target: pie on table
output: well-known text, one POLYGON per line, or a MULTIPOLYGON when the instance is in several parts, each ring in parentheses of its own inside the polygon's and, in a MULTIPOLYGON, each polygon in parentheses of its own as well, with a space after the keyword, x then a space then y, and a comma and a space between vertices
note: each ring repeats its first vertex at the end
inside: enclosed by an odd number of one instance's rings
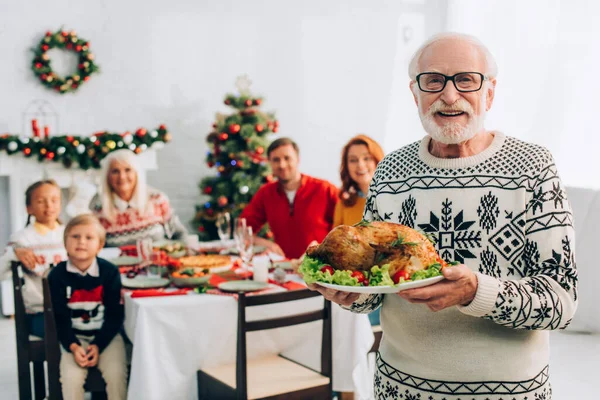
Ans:
POLYGON ((178 260, 181 262, 182 267, 198 267, 207 269, 225 266, 229 265, 231 262, 231 257, 224 255, 195 255, 193 256, 188 256, 182 257, 178 260))

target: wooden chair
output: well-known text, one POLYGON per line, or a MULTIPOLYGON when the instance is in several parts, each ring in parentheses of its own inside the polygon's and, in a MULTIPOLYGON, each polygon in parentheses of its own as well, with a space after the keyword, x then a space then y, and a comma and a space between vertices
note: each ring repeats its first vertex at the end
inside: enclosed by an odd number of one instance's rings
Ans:
POLYGON ((197 371, 199 400, 226 399, 244 400, 249 399, 287 400, 300 399, 331 399, 332 395, 331 377, 332 373, 332 353, 331 302, 324 300, 324 307, 320 310, 283 317, 246 322, 246 307, 287 302, 321 296, 319 293, 305 290, 252 296, 245 296, 243 292, 238 294, 237 356, 235 364, 214 367, 197 371), (250 332, 297 325, 323 319, 321 362, 321 370, 318 372, 279 355, 274 355, 255 360, 246 361, 246 333, 250 332))
MULTIPOLYGON (((60 380, 60 372, 59 368, 61 353, 57 332, 56 325, 49 286, 47 278, 43 278, 44 310, 45 334, 45 343, 48 368, 48 400, 63 400, 60 380)), ((87 378, 84 386, 85 392, 91 392, 93 400, 107 400, 106 389, 106 385, 100 371, 95 367, 89 369, 87 378)))
POLYGON ((19 390, 19 396, 20 400, 32 400, 31 376, 30 369, 30 363, 33 363, 34 387, 35 400, 40 400, 45 398, 45 379, 44 366, 45 356, 44 339, 29 334, 29 327, 26 318, 26 314, 22 291, 23 289, 23 271, 19 262, 11 262, 14 298, 15 316, 16 345, 17 349, 17 366, 19 390))

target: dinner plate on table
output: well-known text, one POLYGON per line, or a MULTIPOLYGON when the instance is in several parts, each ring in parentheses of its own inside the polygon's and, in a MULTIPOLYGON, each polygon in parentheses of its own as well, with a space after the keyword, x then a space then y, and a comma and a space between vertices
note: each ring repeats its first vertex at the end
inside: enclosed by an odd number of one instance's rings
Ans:
POLYGON ((143 262, 140 258, 131 256, 122 256, 114 258, 108 260, 108 261, 117 266, 127 266, 138 265, 143 262))
MULTIPOLYGON (((268 249, 264 246, 259 246, 261 245, 257 246, 254 246, 253 249, 253 254, 255 255, 263 253, 268 249)), ((239 255, 239 251, 234 247, 235 248, 230 248, 225 251, 225 254, 238 255, 239 255)))
POLYGON ((321 282, 315 282, 324 287, 340 291, 363 294, 365 293, 370 294, 386 294, 397 293, 404 290, 428 286, 438 282, 444 279, 442 275, 420 280, 406 282, 392 286, 349 286, 332 284, 321 282))
POLYGON ((269 284, 265 282, 261 282, 250 280, 235 280, 223 282, 218 285, 218 289, 228 292, 249 292, 261 290, 268 288, 269 284))
POLYGON ((139 289, 160 288, 164 287, 169 286, 171 280, 164 278, 160 278, 150 277, 139 275, 134 278, 128 278, 122 275, 121 279, 123 287, 134 289, 139 289))
POLYGON ((280 268, 286 270, 293 270, 293 266, 291 261, 287 260, 284 260, 280 261, 273 261, 272 264, 273 268, 280 268))

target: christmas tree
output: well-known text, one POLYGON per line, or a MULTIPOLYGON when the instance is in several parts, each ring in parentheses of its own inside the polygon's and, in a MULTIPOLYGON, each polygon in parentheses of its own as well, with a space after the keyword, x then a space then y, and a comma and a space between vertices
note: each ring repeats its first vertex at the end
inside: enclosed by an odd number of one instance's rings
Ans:
MULTIPOLYGON (((196 213, 193 223, 197 229, 200 240, 213 240, 218 238, 215 220, 220 213, 229 212, 232 218, 236 218, 263 183, 274 180, 266 156, 266 150, 270 142, 268 135, 277 132, 279 124, 273 113, 265 113, 259 109, 264 98, 252 96, 249 89, 251 83, 245 75, 236 80, 237 93, 225 95, 224 103, 236 110, 229 115, 218 113, 206 140, 210 149, 207 154, 206 162, 209 167, 217 169, 216 176, 206 177, 200 182, 200 190, 207 200, 196 207, 196 213)), ((261 236, 269 238, 273 235, 267 228, 260 232, 261 236)))

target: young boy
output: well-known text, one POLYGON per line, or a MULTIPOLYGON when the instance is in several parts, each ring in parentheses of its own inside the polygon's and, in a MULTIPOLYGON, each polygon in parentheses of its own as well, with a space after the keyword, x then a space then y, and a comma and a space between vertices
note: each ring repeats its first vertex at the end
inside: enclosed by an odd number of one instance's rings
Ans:
POLYGON ((121 282, 118 269, 107 261, 96 257, 105 242, 105 232, 97 218, 91 215, 80 215, 71 220, 67 225, 64 232, 64 241, 69 261, 59 263, 50 273, 48 278, 62 353, 60 370, 63 398, 73 400, 84 400, 84 386, 89 367, 97 366, 101 372, 107 385, 108 400, 126 400, 126 391, 127 369, 124 343, 119 331, 124 321, 124 312, 120 300, 121 282))

